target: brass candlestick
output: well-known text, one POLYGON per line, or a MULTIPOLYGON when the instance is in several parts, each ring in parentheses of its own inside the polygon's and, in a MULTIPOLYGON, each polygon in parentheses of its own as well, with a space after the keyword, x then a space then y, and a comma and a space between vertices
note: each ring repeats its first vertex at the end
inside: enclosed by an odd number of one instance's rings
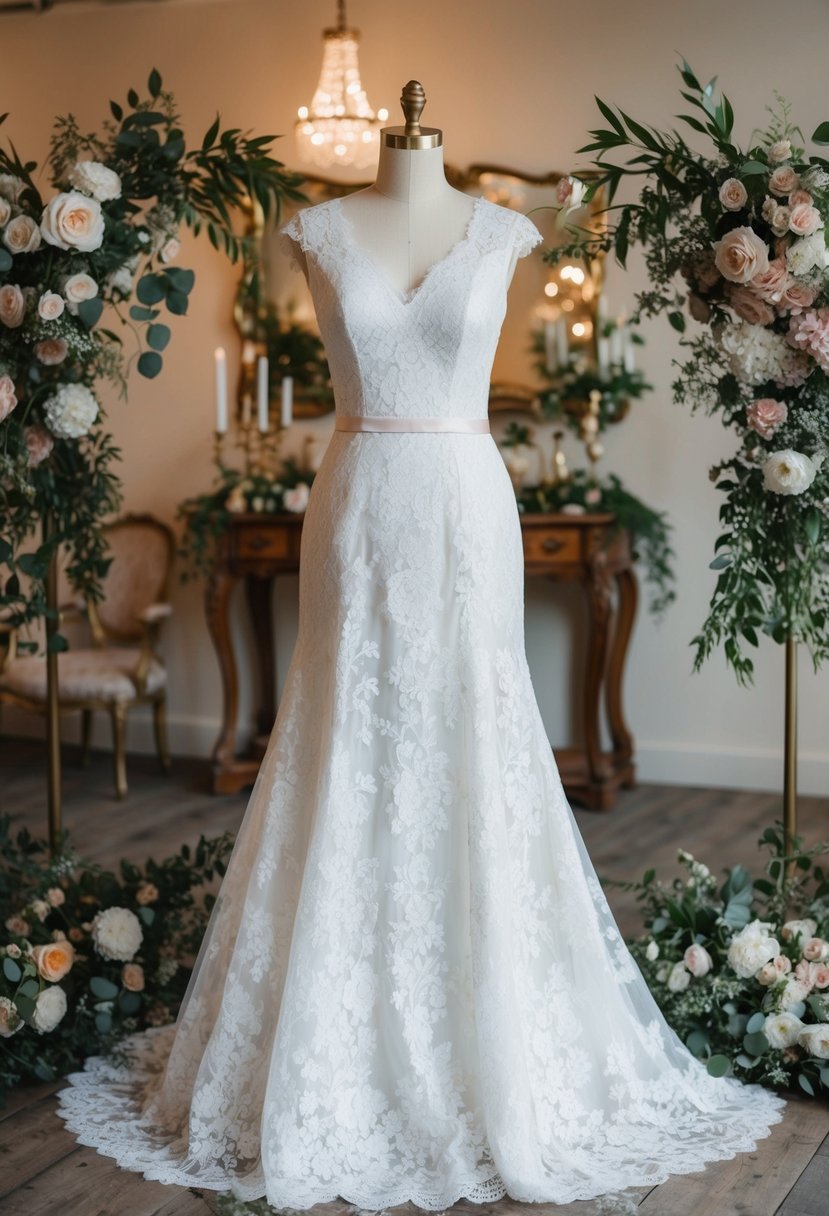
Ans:
POLYGON ((571 478, 562 444, 566 434, 563 429, 558 429, 552 433, 554 445, 552 459, 552 465, 551 484, 555 486, 568 482, 571 478))

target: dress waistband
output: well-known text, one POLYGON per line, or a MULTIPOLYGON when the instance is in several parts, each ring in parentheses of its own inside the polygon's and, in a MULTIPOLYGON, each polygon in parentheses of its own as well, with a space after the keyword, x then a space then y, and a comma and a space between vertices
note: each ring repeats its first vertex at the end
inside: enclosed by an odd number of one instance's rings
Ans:
POLYGON ((490 433, 489 418, 433 417, 410 418, 396 417, 336 415, 335 430, 357 432, 369 431, 378 432, 447 432, 470 433, 490 433))

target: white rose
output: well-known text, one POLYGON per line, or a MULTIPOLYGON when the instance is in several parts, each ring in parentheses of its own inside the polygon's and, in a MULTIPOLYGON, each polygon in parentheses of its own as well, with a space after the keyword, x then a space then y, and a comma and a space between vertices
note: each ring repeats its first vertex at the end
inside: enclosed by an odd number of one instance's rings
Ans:
POLYGON ((69 172, 68 177, 70 184, 76 188, 100 201, 105 201, 119 198, 121 194, 121 181, 119 175, 100 162, 90 160, 77 162, 69 172))
POLYGON ((110 290, 119 292, 128 298, 131 295, 133 286, 133 276, 126 266, 122 266, 108 276, 106 282, 110 290))
POLYGON ((40 297, 38 303, 38 314, 42 320, 49 321, 57 319, 64 311, 64 301, 62 297, 56 293, 51 291, 46 291, 40 297))
POLYGON ((729 178, 721 184, 719 191, 719 199, 724 208, 733 211, 741 210, 745 206, 748 197, 746 189, 742 182, 735 178, 729 178))
POLYGON ((787 139, 777 141, 769 147, 768 155, 769 164, 777 164, 790 158, 792 153, 791 142, 787 139))
POLYGON ((5 225, 8 221, 11 215, 11 205, 5 197, 0 196, 0 226, 5 225))
POLYGON ((772 492, 785 495, 796 495, 805 492, 813 482, 816 474, 816 466, 807 455, 789 449, 772 453, 763 465, 764 488, 772 492))
POLYGON ((50 913, 51 909, 49 904, 45 900, 35 899, 29 904, 30 909, 40 922, 43 922, 50 913))
POLYGON ((7 997, 0 997, 0 1037, 8 1038, 21 1029, 24 1024, 18 1013, 15 1004, 7 997))
POLYGON ((59 985, 53 984, 43 989, 37 997, 31 1023, 39 1033, 48 1033, 55 1029, 66 1013, 67 1003, 65 992, 59 985))
POLYGON ((54 395, 45 401, 44 410, 47 423, 52 433, 59 438, 78 438, 87 434, 98 415, 98 403, 91 391, 82 384, 67 384, 59 387, 54 395))
POLYGON ((786 941, 798 936, 807 941, 816 935, 817 927, 817 920, 810 918, 792 920, 785 922, 781 931, 781 937, 786 941))
POLYGON ((779 952, 779 943, 767 933, 770 924, 755 919, 734 936, 729 946, 727 958, 729 964, 739 977, 748 978, 755 976, 762 966, 776 956, 779 952))
POLYGON ((41 234, 37 223, 30 216, 23 214, 16 217, 7 224, 3 236, 3 242, 13 254, 22 254, 36 251, 41 246, 41 234))
POLYGON ((799 1045, 805 1048, 810 1056, 822 1059, 829 1059, 829 1024, 819 1024, 805 1027, 800 1033, 798 1040, 799 1045))
POLYGON ((104 958, 125 962, 130 962, 140 947, 143 937, 142 928, 137 916, 129 909, 118 907, 112 907, 97 913, 92 923, 91 934, 96 951, 104 958))
POLYGON ((0 173, 0 194, 12 203, 17 203, 19 200, 25 187, 25 182, 16 175, 0 173))
POLYGON ((783 1012, 768 1016, 762 1029, 771 1047, 778 1049, 789 1047, 795 1044, 804 1026, 800 1019, 788 1012, 783 1012))
POLYGON ((646 949, 646 958, 652 962, 658 958, 659 954, 659 947, 657 942, 651 939, 646 949))
POLYGON ((818 231, 793 242, 786 251, 786 264, 789 271, 796 276, 806 276, 817 267, 821 268, 826 266, 829 260, 822 230, 818 231))
POLYGON ((180 242, 176 237, 171 237, 164 243, 159 254, 161 262, 168 263, 174 259, 180 251, 180 242))
POLYGON ((98 293, 98 284, 91 276, 85 273, 76 273, 66 278, 61 287, 62 291, 70 312, 77 315, 78 304, 88 299, 94 298, 98 293))
POLYGON ((697 978, 703 977, 712 969, 713 963, 710 954, 702 945, 695 943, 688 947, 684 954, 684 963, 692 975, 697 978))
POLYGON ((674 992, 681 992, 688 988, 691 977, 691 973, 686 967, 684 962, 680 961, 675 964, 668 975, 667 984, 669 991, 674 992))
POLYGON ((811 985, 798 979, 792 974, 787 977, 785 985, 779 997, 778 1002, 780 1010, 785 1011, 805 1000, 809 993, 811 985))
POLYGON ((87 252, 97 249, 102 244, 104 231, 104 218, 98 201, 76 191, 56 194, 44 208, 40 227, 43 236, 47 242, 63 249, 76 249, 87 252))

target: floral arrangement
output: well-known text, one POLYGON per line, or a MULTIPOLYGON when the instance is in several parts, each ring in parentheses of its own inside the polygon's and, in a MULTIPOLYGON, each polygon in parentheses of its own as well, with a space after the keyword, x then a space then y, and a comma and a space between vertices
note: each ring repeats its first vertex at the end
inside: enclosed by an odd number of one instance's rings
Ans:
POLYGON ((0 1106, 7 1091, 17 1083, 56 1079, 79 1065, 91 1052, 108 1051, 126 1034, 175 1020, 214 899, 208 890, 200 900, 196 893, 223 872, 234 841, 229 833, 214 839, 201 838, 193 854, 186 845, 175 855, 159 863, 149 859, 142 867, 122 860, 118 874, 84 861, 69 847, 64 833, 60 851, 50 859, 47 842, 32 839, 25 829, 12 836, 8 816, 0 819, 0 1037, 0 1106))
POLYGON ((282 512, 303 513, 307 505, 314 472, 300 469, 293 459, 286 458, 275 475, 254 469, 239 470, 219 463, 217 485, 209 492, 184 500, 179 506, 177 515, 183 522, 183 534, 178 553, 182 559, 181 577, 184 582, 197 575, 209 574, 213 566, 217 543, 228 527, 232 514, 274 514, 282 512))
POLYGON ((658 881, 650 868, 639 883, 605 880, 605 885, 633 891, 643 906, 647 934, 628 944, 667 1020, 695 1055, 707 1061, 708 1071, 717 1076, 730 1072, 741 1079, 781 1089, 798 1088, 810 1095, 829 1093, 829 872, 816 860, 829 854, 829 841, 804 850, 801 837, 793 836, 789 852, 785 849, 781 822, 764 832, 758 843, 771 852, 762 876, 754 879, 742 865, 727 870, 725 882, 719 882, 708 867, 680 848, 678 858, 687 875, 668 884, 658 881))
POLYGON ((153 69, 146 99, 130 88, 126 108, 112 100, 102 135, 82 133, 72 115, 56 120, 48 160, 54 194, 44 199, 32 176, 37 162, 22 162, 14 148, 0 151, 0 515, 0 614, 15 627, 46 614, 44 579, 52 555, 60 544, 68 551, 68 577, 78 592, 94 600, 108 560, 99 522, 119 504, 119 483, 112 466, 119 454, 106 430, 99 383, 109 381, 124 399, 132 363, 142 376, 157 377, 172 333, 162 310, 172 317, 186 315, 195 274, 176 264, 182 224, 198 233, 204 225, 211 243, 235 261, 248 252, 251 238, 235 234, 231 216, 249 194, 257 197, 266 215, 279 209, 283 197, 299 198, 297 179, 267 153, 272 136, 250 137, 233 128, 221 132, 218 115, 198 147, 188 151, 173 96, 153 69), (40 544, 24 552, 26 541, 47 517, 51 526, 40 544), (137 348, 129 353, 115 323, 129 330, 137 348))
MULTIPOLYGON (((751 135, 747 149, 735 142, 733 109, 726 96, 715 94, 715 79, 703 86, 684 60, 680 70, 689 111, 677 117, 690 131, 709 140, 710 151, 702 154, 679 133, 650 127, 596 99, 607 126, 591 132, 592 141, 579 151, 597 153, 584 182, 585 197, 606 188, 610 221, 600 234, 569 229, 573 242, 544 253, 552 263, 574 251, 589 258, 612 250, 623 266, 632 245, 642 246, 651 285, 637 296, 635 319, 664 313, 679 333, 686 353, 673 387, 675 400, 717 415, 737 436, 736 452, 709 471, 724 499, 720 511, 722 526, 711 565, 718 575, 707 618, 694 643, 697 669, 719 644, 741 683, 751 681, 754 666, 748 648, 757 646, 761 632, 780 642, 793 638, 807 643, 816 669, 829 655, 829 461, 829 255, 825 239, 829 214, 829 160, 805 153, 803 132, 791 123, 788 105, 779 97, 765 129, 751 135), (623 180, 644 179, 635 202, 612 203, 623 180), (625 149, 631 155, 623 164, 608 158, 625 149), (688 336, 687 317, 698 327, 688 336)), ((811 139, 817 145, 829 143, 829 122, 820 123, 811 139)))

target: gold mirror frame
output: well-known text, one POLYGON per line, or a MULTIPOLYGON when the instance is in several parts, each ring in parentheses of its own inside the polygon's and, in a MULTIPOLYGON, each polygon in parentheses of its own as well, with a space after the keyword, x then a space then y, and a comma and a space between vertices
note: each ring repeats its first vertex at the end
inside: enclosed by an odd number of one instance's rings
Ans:
MULTIPOLYGON (((556 301, 545 294, 553 283, 560 303, 564 304, 559 288, 573 285, 561 282, 562 265, 552 267, 542 259, 542 251, 563 237, 555 190, 565 175, 557 171, 535 176, 510 167, 477 162, 464 169, 447 164, 445 174, 451 185, 472 195, 482 194, 493 201, 529 213, 545 238, 538 250, 518 263, 510 288, 510 303, 501 333, 490 390, 490 411, 534 412, 543 381, 541 372, 533 370, 540 353, 531 351, 533 335, 546 334, 558 315, 567 318, 556 301)), ((285 256, 279 251, 277 228, 288 217, 284 214, 266 230, 261 209, 255 200, 248 207, 248 232, 254 252, 246 262, 234 305, 234 316, 243 344, 238 400, 240 415, 251 409, 255 393, 256 355, 268 352, 268 315, 281 317, 285 308, 310 335, 317 331, 307 285, 299 284, 303 302, 291 312, 288 300, 278 298, 274 269, 285 256)), ((584 287, 569 296, 573 316, 582 316, 586 335, 581 345, 589 358, 595 358, 598 301, 602 286, 602 263, 597 261, 584 270, 584 287)), ((344 183, 327 177, 308 174, 300 184, 309 206, 365 188, 373 182, 344 183)), ((322 416, 333 409, 333 399, 315 399, 294 385, 294 417, 322 416)), ((576 221, 598 229, 603 198, 598 193, 576 221)), ((271 402, 275 401, 279 367, 271 367, 271 402)), ((289 284, 295 296, 296 276, 292 274, 289 284)))

